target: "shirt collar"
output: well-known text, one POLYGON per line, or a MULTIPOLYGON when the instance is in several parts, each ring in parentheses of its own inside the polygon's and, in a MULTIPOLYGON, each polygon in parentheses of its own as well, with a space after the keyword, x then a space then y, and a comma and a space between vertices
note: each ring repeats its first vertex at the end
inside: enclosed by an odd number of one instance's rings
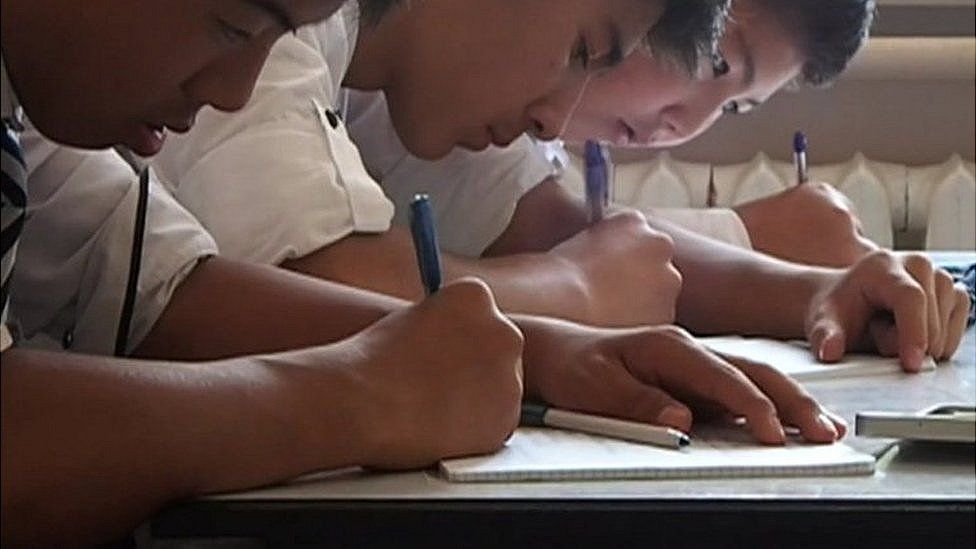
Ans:
POLYGON ((9 78, 2 52, 0 52, 0 87, 0 99, 2 99, 2 119, 19 132, 22 128, 23 111, 9 78))

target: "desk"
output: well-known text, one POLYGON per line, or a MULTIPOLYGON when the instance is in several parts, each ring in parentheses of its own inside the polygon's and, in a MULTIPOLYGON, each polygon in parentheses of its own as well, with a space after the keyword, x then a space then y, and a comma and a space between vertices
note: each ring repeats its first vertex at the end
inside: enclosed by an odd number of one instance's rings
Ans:
MULTIPOLYGON (((927 547, 973 547, 976 536, 976 482, 973 445, 949 447, 905 443, 894 456, 879 460, 876 473, 870 477, 583 482, 488 484, 451 484, 427 472, 387 474, 345 473, 326 479, 194 501, 165 511, 151 522, 154 537, 256 537, 276 546, 317 542, 346 547, 393 546, 487 546, 602 547, 642 545, 773 546, 876 545, 927 547)), ((854 412, 869 408, 914 410, 945 401, 976 402, 976 332, 970 328, 955 360, 932 373, 871 378, 861 387, 835 379, 806 385, 824 404, 844 416, 853 428, 854 412)), ((850 436, 846 442, 869 452, 885 442, 850 436)))

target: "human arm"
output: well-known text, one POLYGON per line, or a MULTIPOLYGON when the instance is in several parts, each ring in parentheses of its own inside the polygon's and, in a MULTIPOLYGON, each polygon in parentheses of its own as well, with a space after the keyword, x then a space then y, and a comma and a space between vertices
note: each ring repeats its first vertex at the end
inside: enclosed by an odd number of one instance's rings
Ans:
MULTIPOLYGON (((670 241, 658 233, 649 230, 643 220, 634 214, 616 216, 590 231, 585 231, 549 251, 472 259, 446 253, 442 257, 445 280, 450 280, 469 275, 481 278, 491 286, 501 308, 506 311, 551 316, 600 325, 666 324, 673 320, 675 296, 680 285, 680 278, 669 262, 671 251, 670 241), (627 261, 633 257, 643 258, 641 262, 627 261)), ((299 259, 285 262, 282 266, 307 274, 412 300, 418 299, 422 294, 412 241, 404 229, 395 227, 383 235, 354 235, 299 259)))
POLYGON ((750 431, 758 441, 768 444, 781 444, 785 441, 784 426, 796 426, 805 439, 815 442, 834 442, 847 432, 844 422, 824 409, 797 383, 768 365, 716 354, 705 348, 680 328, 672 326, 613 329, 587 327, 550 319, 516 316, 515 320, 526 335, 524 358, 526 397, 564 408, 668 426, 687 431, 696 423, 715 412, 732 417, 745 417, 750 431))
POLYGON ((219 257, 214 257, 199 263, 173 294, 159 319, 135 351, 134 356, 197 360, 285 350, 305 346, 334 342, 354 334, 388 314, 405 307, 408 303, 388 296, 315 279, 274 267, 250 264, 219 257))
MULTIPOLYGON (((872 253, 847 270, 801 266, 709 239, 649 215, 647 223, 675 239, 674 262, 684 278, 677 304, 677 321, 695 333, 736 333, 811 340, 817 357, 830 361, 840 359, 847 350, 858 348, 899 354, 906 369, 917 370, 921 361, 920 349, 938 358, 948 358, 957 349, 964 327, 968 297, 962 289, 953 286, 946 272, 933 268, 930 261, 917 254, 872 253), (876 315, 894 315, 895 325, 873 321, 876 315)), ((518 207, 511 226, 490 249, 491 253, 514 253, 522 249, 534 250, 555 244, 567 232, 585 228, 585 211, 581 202, 553 183, 534 189, 518 207)))
POLYGON ((352 337, 336 344, 274 354, 199 363, 139 361, 16 349, 3 352, 2 385, 2 500, 4 544, 56 545, 65 543, 92 544, 121 536, 165 503, 201 494, 245 488, 290 478, 308 471, 354 465, 385 468, 414 468, 428 465, 441 458, 487 452, 498 448, 516 426, 521 391, 521 336, 498 311, 485 285, 465 280, 447 287, 422 303, 391 315, 352 337))
POLYGON ((863 236, 860 224, 848 199, 830 184, 819 182, 809 182, 802 185, 796 185, 782 192, 732 207, 746 228, 754 249, 775 257, 799 263, 831 267, 845 267, 855 263, 862 257, 879 247, 863 236))
POLYGON ((839 360, 849 349, 873 350, 888 356, 898 355, 905 370, 917 372, 926 353, 940 361, 952 357, 961 340, 970 299, 962 288, 953 285, 951 277, 922 254, 876 251, 864 257, 847 269, 832 269, 801 266, 704 238, 659 220, 649 219, 649 224, 669 233, 676 242, 675 263, 684 275, 684 287, 678 302, 678 321, 695 332, 708 333, 732 332, 781 338, 804 338, 810 341, 814 355, 827 362, 839 360))

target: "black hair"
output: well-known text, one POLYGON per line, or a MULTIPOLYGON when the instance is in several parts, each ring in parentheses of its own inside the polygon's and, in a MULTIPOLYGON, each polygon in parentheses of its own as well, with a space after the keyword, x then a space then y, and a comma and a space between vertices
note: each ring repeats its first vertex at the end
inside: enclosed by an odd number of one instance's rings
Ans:
POLYGON ((652 55, 660 59, 672 62, 676 67, 691 75, 696 73, 700 62, 704 59, 711 59, 717 50, 717 44, 723 33, 728 15, 730 0, 667 0, 665 12, 655 26, 650 29, 646 41, 652 55))
POLYGON ((796 32, 800 39, 799 48, 804 61, 797 84, 823 87, 834 81, 847 66, 852 58, 866 40, 876 12, 875 0, 759 0, 759 4, 765 9, 771 10, 781 21, 787 31, 796 32))

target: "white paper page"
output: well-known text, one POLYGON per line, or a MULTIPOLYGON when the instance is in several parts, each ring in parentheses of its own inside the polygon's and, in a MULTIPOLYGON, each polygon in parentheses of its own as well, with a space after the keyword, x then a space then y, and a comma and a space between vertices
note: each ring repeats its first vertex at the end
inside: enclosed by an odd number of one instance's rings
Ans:
MULTIPOLYGON (((872 355, 852 354, 845 357, 841 362, 832 364, 819 363, 812 354, 807 343, 800 341, 780 341, 757 338, 745 338, 737 336, 699 338, 699 341, 714 351, 747 358, 765 363, 798 380, 804 381, 861 376, 867 376, 903 373, 897 358, 889 358, 872 355)), ((935 362, 927 356, 922 366, 922 371, 930 371, 935 369, 935 362)))
POLYGON ((841 443, 825 445, 808 444, 792 441, 783 446, 763 446, 758 444, 741 428, 702 429, 694 432, 692 445, 681 450, 669 449, 566 431, 542 428, 518 428, 503 449, 492 455, 441 461, 440 471, 448 480, 460 482, 497 482, 532 480, 636 479, 764 476, 815 476, 869 474, 874 473, 874 456, 858 452, 841 443))

